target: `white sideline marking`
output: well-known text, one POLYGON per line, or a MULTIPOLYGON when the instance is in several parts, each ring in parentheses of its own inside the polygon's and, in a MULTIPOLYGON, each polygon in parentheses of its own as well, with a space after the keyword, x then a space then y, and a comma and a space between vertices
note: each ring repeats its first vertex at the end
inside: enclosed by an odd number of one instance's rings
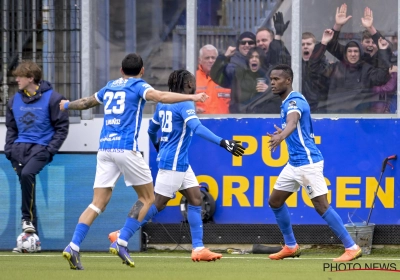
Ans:
MULTIPOLYGON (((4 255, 0 254, 0 257, 50 257, 54 257, 61 258, 63 255, 46 255, 41 253, 39 254, 27 254, 16 253, 4 255)), ((131 258, 154 258, 177 259, 187 259, 191 256, 149 256, 135 255, 131 254, 131 258)), ((400 261, 400 258, 377 258, 363 257, 356 261, 400 261)), ((267 257, 243 257, 239 256, 235 257, 223 256, 222 259, 241 259, 266 260, 270 259, 267 257)), ((302 257, 298 258, 286 258, 286 260, 300 260, 298 261, 305 260, 331 260, 335 257, 327 258, 315 258, 302 257)), ((111 255, 97 256, 92 256, 89 254, 82 253, 82 258, 114 258, 116 257, 111 255)))

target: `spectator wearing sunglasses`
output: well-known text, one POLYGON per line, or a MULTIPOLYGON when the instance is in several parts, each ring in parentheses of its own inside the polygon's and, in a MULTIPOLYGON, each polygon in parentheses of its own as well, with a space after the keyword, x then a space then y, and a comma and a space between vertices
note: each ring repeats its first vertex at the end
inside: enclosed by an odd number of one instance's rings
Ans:
POLYGON ((240 34, 240 35, 237 41, 236 47, 230 46, 226 50, 225 54, 218 56, 210 71, 210 76, 214 82, 222 87, 227 88, 231 88, 232 83, 235 73, 237 67, 248 68, 246 57, 247 54, 251 48, 255 47, 256 41, 256 37, 254 33, 247 31, 240 34))

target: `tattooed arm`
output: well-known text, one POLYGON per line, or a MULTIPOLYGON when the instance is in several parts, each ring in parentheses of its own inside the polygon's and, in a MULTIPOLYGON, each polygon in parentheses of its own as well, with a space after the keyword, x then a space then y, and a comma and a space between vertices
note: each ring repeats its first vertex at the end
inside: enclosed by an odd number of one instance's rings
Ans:
POLYGON ((93 96, 83 98, 73 101, 65 100, 61 100, 60 104, 59 104, 61 112, 62 111, 64 111, 68 109, 71 110, 85 110, 96 106, 100 104, 95 97, 95 95, 91 95, 93 96))

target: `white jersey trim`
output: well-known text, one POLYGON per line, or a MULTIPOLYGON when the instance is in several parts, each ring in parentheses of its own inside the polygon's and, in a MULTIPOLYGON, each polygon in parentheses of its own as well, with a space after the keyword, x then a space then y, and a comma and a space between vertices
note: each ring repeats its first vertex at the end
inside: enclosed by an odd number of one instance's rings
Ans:
POLYGON ((160 123, 156 121, 152 118, 151 120, 154 124, 159 125, 160 125, 160 123))
POLYGON ((282 104, 289 98, 291 94, 295 92, 296 91, 291 91, 285 99, 285 100, 282 101, 282 104))
POLYGON ((300 142, 305 150, 310 164, 313 164, 313 159, 312 161, 310 150, 306 147, 302 133, 300 122, 298 122, 296 128, 297 126, 297 130, 299 137, 300 142))
POLYGON ((146 89, 145 90, 143 93, 143 98, 146 102, 147 101, 146 96, 147 91, 149 90, 153 90, 155 89, 151 87, 146 89))
POLYGON ((135 131, 133 137, 133 149, 135 152, 137 148, 138 149, 137 145, 136 138, 138 134, 138 122, 141 111, 141 106, 140 106, 143 99, 141 97, 139 100, 136 116, 135 123, 135 131))
POLYGON ((184 120, 185 123, 190 120, 195 118, 199 118, 196 116, 191 116, 189 117, 184 120))
POLYGON ((299 113, 300 117, 302 116, 302 115, 300 110, 290 110, 292 111, 288 111, 287 114, 288 115, 293 112, 295 112, 299 113))
POLYGON ((180 151, 183 141, 184 138, 186 133, 186 121, 183 126, 182 133, 182 134, 179 141, 175 155, 173 163, 172 170, 176 170, 177 163, 179 156, 180 151))
POLYGON ((100 101, 97 95, 98 93, 97 91, 94 95, 97 101, 101 104, 102 104, 104 103, 100 101))

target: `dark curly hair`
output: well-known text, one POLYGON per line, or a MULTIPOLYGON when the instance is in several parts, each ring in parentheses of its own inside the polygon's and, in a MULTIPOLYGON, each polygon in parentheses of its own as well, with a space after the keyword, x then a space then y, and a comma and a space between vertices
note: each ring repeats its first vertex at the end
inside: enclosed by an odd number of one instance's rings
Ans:
POLYGON ((169 91, 172 92, 176 92, 180 93, 184 91, 184 84, 190 80, 190 79, 194 79, 194 78, 193 74, 186 70, 182 69, 180 70, 176 70, 171 73, 169 77, 168 82, 169 91))

